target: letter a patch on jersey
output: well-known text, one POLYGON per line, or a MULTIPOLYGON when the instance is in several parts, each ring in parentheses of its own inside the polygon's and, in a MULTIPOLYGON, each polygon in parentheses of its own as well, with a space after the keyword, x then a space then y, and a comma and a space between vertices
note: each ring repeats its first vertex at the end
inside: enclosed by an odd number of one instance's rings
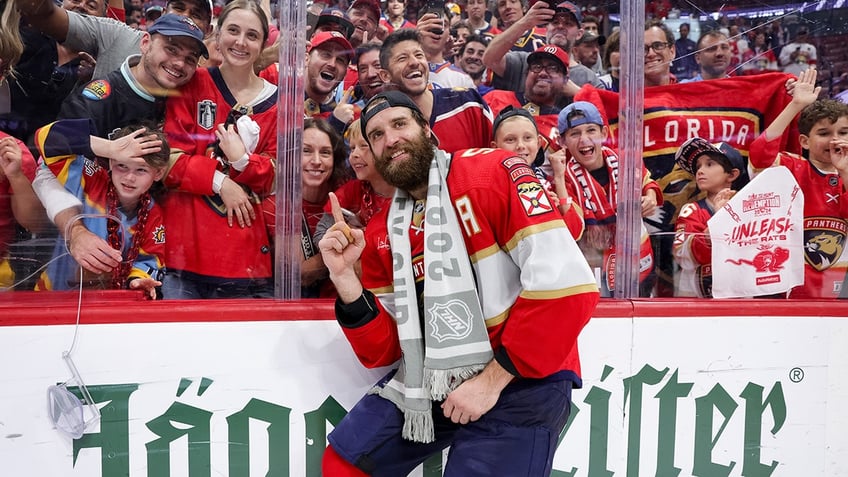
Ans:
POLYGON ((217 104, 210 100, 204 100, 197 103, 197 124, 201 127, 207 130, 211 130, 214 125, 216 116, 217 104))
POLYGON ((517 185, 517 192, 523 206, 528 216, 533 216, 549 212, 553 210, 548 197, 540 183, 536 182, 526 182, 517 185))

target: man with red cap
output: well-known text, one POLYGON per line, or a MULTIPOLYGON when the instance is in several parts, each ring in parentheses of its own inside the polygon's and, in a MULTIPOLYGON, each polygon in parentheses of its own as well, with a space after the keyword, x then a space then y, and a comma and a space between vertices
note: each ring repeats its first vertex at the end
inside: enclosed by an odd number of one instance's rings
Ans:
POLYGON ((415 29, 401 29, 388 36, 382 46, 380 56, 382 68, 380 75, 384 83, 404 93, 416 103, 428 121, 441 149, 452 152, 462 149, 475 148, 486 148, 490 146, 493 120, 491 111, 475 88, 433 88, 429 83, 429 65, 421 43, 419 32, 415 29))
POLYGON ((493 115, 497 116, 506 106, 510 105, 526 109, 533 115, 540 133, 551 143, 555 144, 558 135, 557 130, 557 120, 562 105, 564 84, 568 81, 569 67, 569 55, 561 48, 555 45, 546 45, 527 56, 528 71, 524 91, 520 92, 494 89, 485 95, 484 99, 492 110, 493 115))
MULTIPOLYGON (((483 57, 483 62, 494 74, 492 87, 502 89, 523 92, 527 69, 527 57, 530 53, 510 50, 513 43, 523 32, 537 24, 547 23, 546 37, 548 45, 556 45, 567 52, 571 51, 575 41, 584 34, 581 26, 582 17, 579 7, 569 1, 562 2, 551 8, 547 2, 540 1, 533 4, 524 16, 501 34, 492 39, 483 57)), ((592 70, 581 65, 573 58, 569 58, 569 84, 564 91, 568 96, 572 96, 581 85, 588 83, 598 88, 604 89, 603 84, 592 70)))
POLYGON ((337 31, 343 34, 349 41, 352 36, 355 28, 346 12, 337 8, 325 8, 318 17, 314 34, 324 31, 337 31))
POLYGON ((305 62, 306 72, 304 114, 308 116, 315 116, 327 119, 334 128, 341 133, 353 118, 353 105, 335 102, 334 92, 344 78, 353 54, 353 48, 348 40, 339 31, 323 31, 317 33, 312 37, 305 62))

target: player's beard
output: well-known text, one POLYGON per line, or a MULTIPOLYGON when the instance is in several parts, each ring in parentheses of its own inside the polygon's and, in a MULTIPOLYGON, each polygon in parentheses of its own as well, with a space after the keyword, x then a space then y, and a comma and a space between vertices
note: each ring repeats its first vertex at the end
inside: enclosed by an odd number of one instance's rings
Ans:
POLYGON ((418 138, 410 142, 399 144, 394 148, 385 150, 380 157, 375 158, 375 168, 389 184, 406 191, 413 191, 428 183, 430 165, 434 156, 433 145, 430 138, 422 131, 418 138), (391 156, 399 150, 404 150, 409 156, 406 160, 401 162, 393 161, 391 156))

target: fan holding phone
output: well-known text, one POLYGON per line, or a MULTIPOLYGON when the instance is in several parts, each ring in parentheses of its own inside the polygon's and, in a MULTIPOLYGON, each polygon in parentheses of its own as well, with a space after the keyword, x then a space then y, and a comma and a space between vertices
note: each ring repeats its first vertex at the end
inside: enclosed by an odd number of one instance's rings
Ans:
POLYGON ((472 79, 463 71, 445 59, 446 52, 450 52, 452 45, 452 41, 449 30, 449 12, 446 7, 444 0, 431 0, 420 12, 419 19, 416 27, 418 31, 421 45, 429 65, 429 82, 436 88, 446 88, 459 87, 473 89, 477 88, 472 79))

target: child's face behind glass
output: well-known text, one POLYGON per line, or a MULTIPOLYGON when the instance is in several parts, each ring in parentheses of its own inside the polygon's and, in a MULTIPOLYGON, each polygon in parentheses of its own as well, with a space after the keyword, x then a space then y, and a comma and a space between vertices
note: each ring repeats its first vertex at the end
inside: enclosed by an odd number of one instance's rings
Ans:
POLYGON ((161 179, 163 175, 163 170, 154 168, 150 165, 142 158, 136 157, 130 158, 110 159, 110 166, 112 181, 120 202, 125 209, 133 209, 137 204, 142 195, 148 191, 154 182, 161 179))
POLYGON ((506 120, 499 126, 492 145, 515 153, 525 161, 529 165, 533 163, 536 158, 540 145, 540 138, 534 123, 528 119, 523 117, 514 117, 506 120))
POLYGON ((801 147, 809 150, 809 159, 816 164, 818 168, 831 169, 832 162, 831 153, 832 142, 836 144, 848 141, 848 117, 842 116, 834 123, 827 119, 822 119, 815 123, 811 129, 808 135, 800 135, 801 147))

